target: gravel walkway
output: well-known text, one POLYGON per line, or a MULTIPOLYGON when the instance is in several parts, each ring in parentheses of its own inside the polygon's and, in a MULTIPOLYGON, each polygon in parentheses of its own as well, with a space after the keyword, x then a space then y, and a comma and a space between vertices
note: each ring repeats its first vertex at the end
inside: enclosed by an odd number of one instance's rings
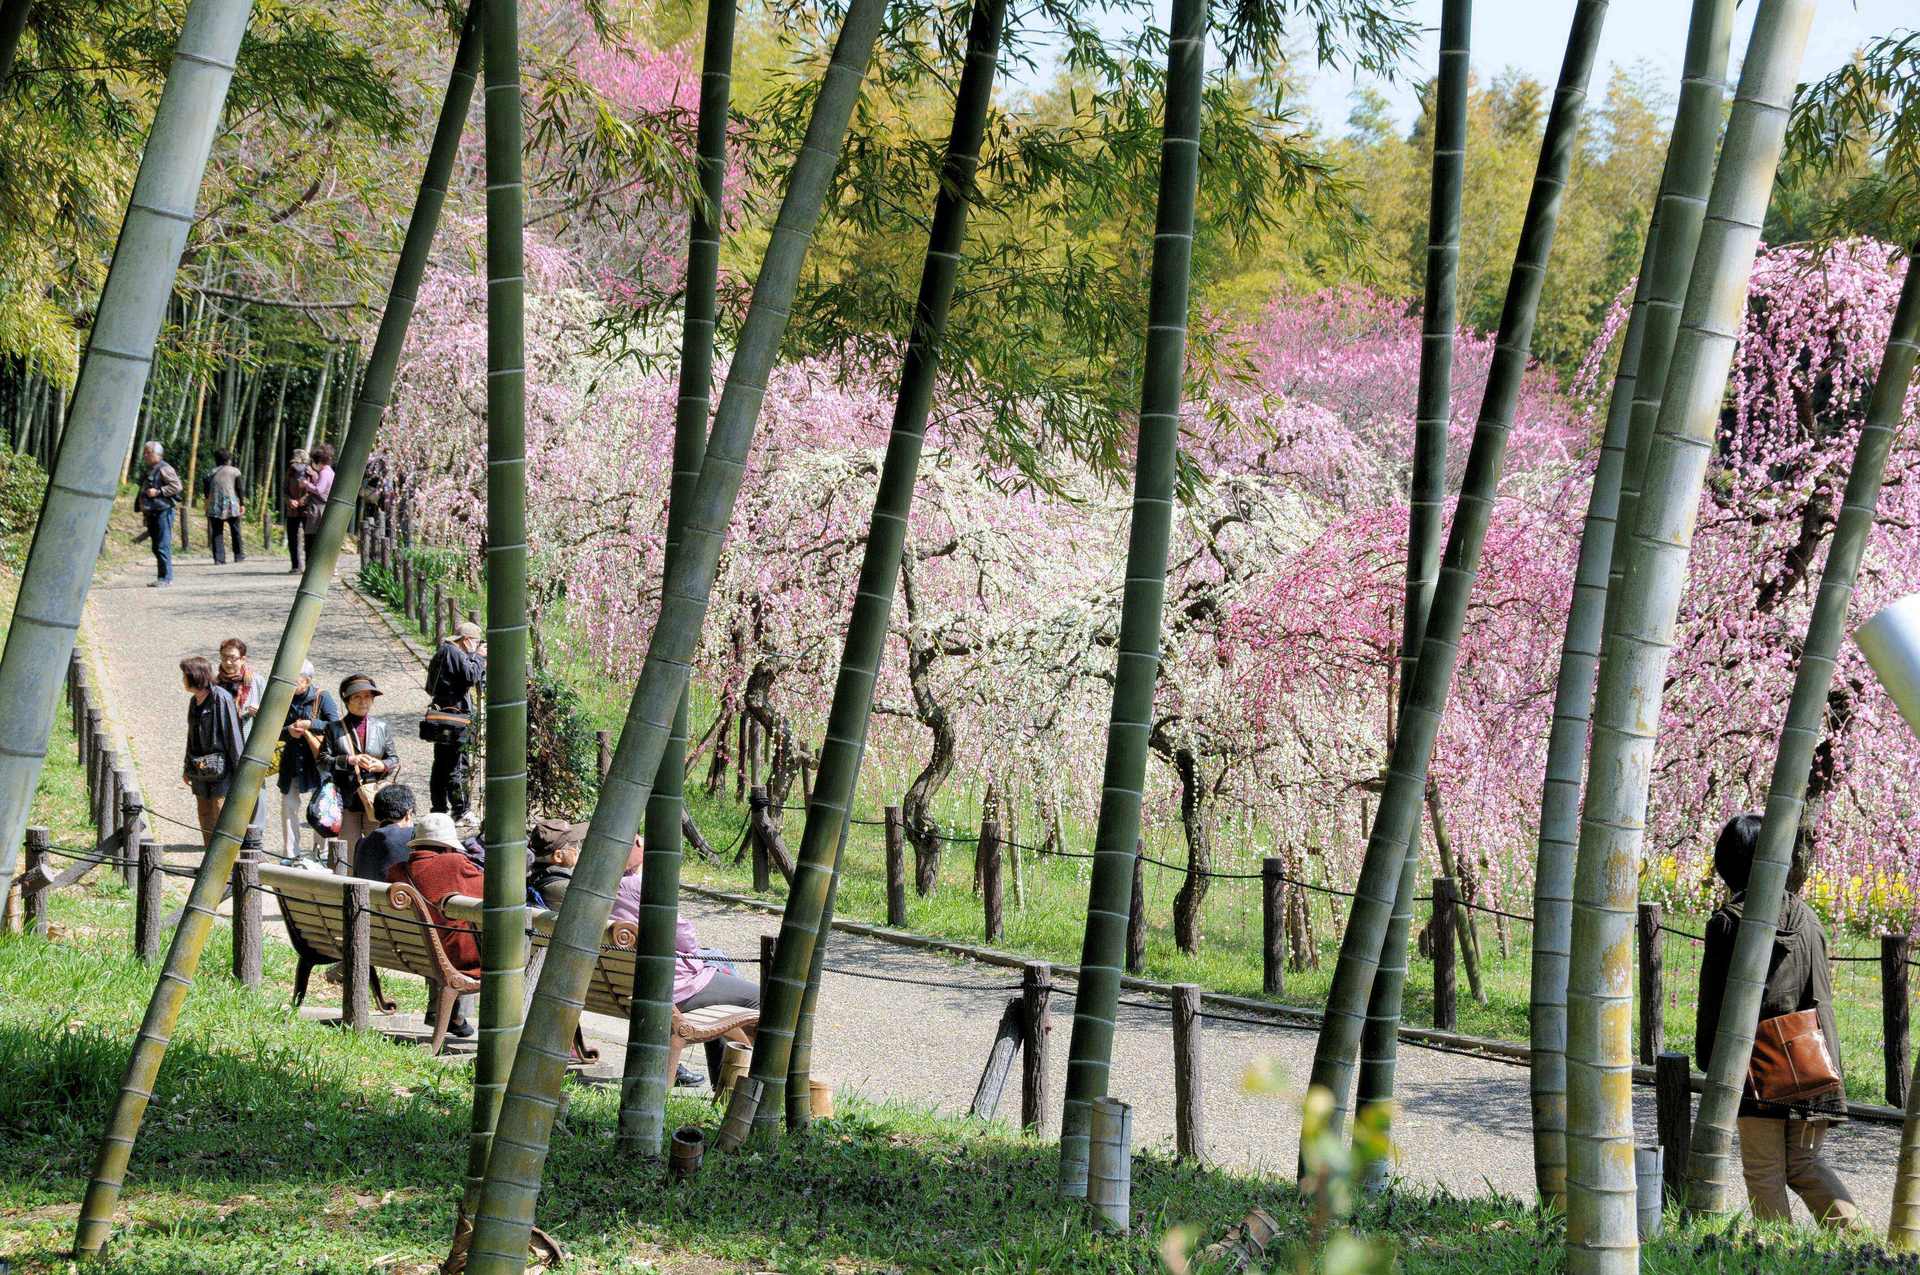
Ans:
MULTIPOLYGON (((261 667, 270 661, 296 580, 277 556, 216 568, 203 553, 180 560, 171 590, 148 590, 145 569, 132 568, 93 589, 88 629, 114 729, 131 747, 152 811, 187 828, 161 826, 166 841, 192 841, 192 799, 176 780, 185 701, 174 666, 181 655, 211 651, 227 635, 245 638, 261 667)), ((839 1091, 965 1113, 1015 974, 836 932, 828 964, 847 970, 964 985, 966 990, 915 986, 829 972, 823 985, 815 1040, 816 1072, 839 1091)), ((1405 1178, 1467 1194, 1493 1190, 1525 1199, 1532 1194, 1527 1076, 1523 1067, 1403 1044, 1399 1069, 1404 1110, 1395 1132, 1405 1178)), ((1222 1165, 1292 1174, 1299 1124, 1296 1102, 1246 1093, 1242 1079, 1255 1064, 1274 1062, 1296 1084, 1310 1071, 1315 1034, 1306 1028, 1205 1021, 1203 1059, 1208 1151, 1222 1165)), ((423 794, 430 753, 413 728, 425 703, 420 662, 362 601, 335 587, 312 648, 323 685, 354 671, 370 672, 386 692, 380 707, 395 723, 406 775, 423 794)), ((1171 1145, 1173 1133, 1170 1016, 1165 1010, 1122 1006, 1112 1091, 1134 1104, 1137 1145, 1171 1145)), ((1885 1228, 1899 1130, 1856 1122, 1832 1136, 1832 1158, 1876 1227, 1885 1228)), ((689 898, 685 906, 705 943, 751 959, 778 921, 758 911, 689 898)), ((1069 983, 1053 997, 1049 1127, 1056 1131, 1072 1012, 1069 983)), ((587 1032, 604 1045, 597 1076, 618 1076, 625 1023, 589 1014, 587 1032)), ((1653 1129, 1653 1093, 1635 1093, 1640 1128, 1653 1129)), ((1001 1117, 1018 1119, 1018 1075, 1003 1099, 1001 1117)), ((1126 1002, 1153 999, 1128 992, 1126 1002)))

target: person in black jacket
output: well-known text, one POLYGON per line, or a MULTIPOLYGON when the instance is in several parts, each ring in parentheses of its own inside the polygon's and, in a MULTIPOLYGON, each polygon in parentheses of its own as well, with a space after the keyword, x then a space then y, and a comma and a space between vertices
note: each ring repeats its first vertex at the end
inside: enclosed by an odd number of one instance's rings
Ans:
POLYGON ((204 656, 190 656, 179 661, 184 687, 191 697, 181 780, 195 795, 197 816, 205 847, 209 847, 231 782, 238 769, 244 740, 237 710, 231 695, 215 684, 212 666, 204 656))
POLYGON ((281 815, 284 857, 291 860, 301 856, 306 801, 324 779, 319 753, 328 727, 343 715, 332 695, 314 685, 314 669, 310 660, 304 663, 291 700, 280 737, 280 764, 277 783, 281 796, 281 815))
MULTIPOLYGON (((1800 1196, 1817 1223, 1842 1228, 1858 1225, 1859 1211, 1845 1185, 1820 1156, 1827 1129, 1847 1118, 1844 1085, 1828 1094, 1793 1104, 1763 1103, 1750 1093, 1742 1094, 1737 1123, 1744 1176, 1754 1217, 1764 1220, 1790 1219, 1789 1188, 1800 1196)), ((1760 1021, 1813 1008, 1838 1074, 1841 1064, 1825 931, 1809 906, 1792 889, 1783 895, 1758 1018, 1745 1026, 1751 1034, 1760 1021)), ((1713 914, 1706 929, 1696 1024, 1696 1048, 1702 1070, 1709 1066, 1716 1041, 1735 944, 1744 914, 1746 890, 1762 824, 1759 814, 1742 814, 1727 822, 1715 844, 1714 865, 1729 891, 1729 901, 1713 914)), ((1793 888, 1804 875, 1808 845, 1804 837, 1795 850, 1796 867, 1787 884, 1793 888)))
POLYGON ((403 784, 392 784, 381 790, 375 797, 373 811, 378 826, 359 840, 353 850, 353 875, 357 878, 387 883, 392 869, 407 862, 414 830, 415 795, 412 789, 403 784))
MULTIPOLYGON (((428 666, 426 686, 434 709, 471 718, 474 711, 473 691, 484 685, 486 670, 485 652, 481 644, 482 631, 478 625, 467 620, 459 625, 456 634, 443 643, 428 666)), ((430 778, 430 811, 451 814, 457 823, 467 820, 469 809, 466 746, 467 729, 437 723, 433 729, 434 762, 430 778)))
POLYGON ((401 764, 389 723, 372 715, 375 700, 381 693, 370 675, 356 673, 344 679, 339 688, 346 714, 327 729, 324 750, 326 765, 341 793, 343 811, 340 837, 353 846, 374 826, 374 815, 360 796, 397 777, 401 764))

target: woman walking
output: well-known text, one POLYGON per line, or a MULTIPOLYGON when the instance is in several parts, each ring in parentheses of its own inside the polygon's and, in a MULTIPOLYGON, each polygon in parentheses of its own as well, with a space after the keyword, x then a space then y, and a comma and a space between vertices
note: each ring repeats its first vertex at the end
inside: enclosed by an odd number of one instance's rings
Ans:
POLYGON ((305 449, 296 449, 291 456, 283 486, 287 541, 291 564, 289 573, 298 575, 303 569, 303 545, 305 537, 305 507, 308 499, 307 486, 311 473, 309 455, 305 449))
POLYGON ((398 775, 401 763, 389 723, 372 715, 375 699, 382 694, 371 676, 357 673, 345 678, 339 687, 346 714, 326 730, 326 761, 340 791, 343 809, 341 836, 349 846, 356 846, 360 838, 377 825, 370 801, 380 786, 398 775))
MULTIPOLYGON (((1858 1224, 1859 1213, 1850 1192, 1820 1154, 1828 1129, 1847 1118, 1825 932, 1814 912, 1797 894, 1807 848, 1797 847, 1795 870, 1782 900, 1758 1023, 1812 1009, 1836 1080, 1831 1089, 1814 1097, 1788 1102, 1761 1101, 1751 1078, 1740 1104, 1737 1127, 1751 1211, 1760 1220, 1790 1219, 1789 1189, 1798 1194, 1816 1222, 1828 1227, 1849 1228, 1858 1224)), ((1701 1069, 1710 1065, 1736 939, 1744 914, 1745 894, 1762 824, 1760 815, 1742 814, 1727 822, 1715 845, 1714 866, 1731 896, 1707 923, 1695 1038, 1701 1069)))
POLYGON ((184 688, 190 696, 182 781, 195 795, 197 818, 205 846, 209 847, 233 776, 237 773, 244 741, 239 716, 230 693, 216 685, 211 665, 203 656, 190 656, 179 662, 184 688))
POLYGON ((280 764, 277 780, 281 798, 281 818, 284 858, 293 859, 301 856, 306 801, 322 782, 321 752, 327 730, 343 716, 332 696, 314 684, 314 668, 310 661, 303 664, 280 736, 280 764))

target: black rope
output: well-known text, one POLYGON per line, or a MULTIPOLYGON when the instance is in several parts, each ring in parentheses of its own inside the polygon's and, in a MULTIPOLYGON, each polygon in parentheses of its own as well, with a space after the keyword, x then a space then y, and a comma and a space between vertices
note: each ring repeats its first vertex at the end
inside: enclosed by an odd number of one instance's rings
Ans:
POLYGON ((1696 943, 1704 943, 1704 936, 1692 933, 1663 924, 1658 928, 1663 932, 1678 936, 1696 943))
POLYGON ((836 974, 875 981, 961 991, 1002 993, 1021 990, 1021 983, 986 985, 960 983, 932 980, 925 980, 863 972, 839 967, 823 965, 823 970, 836 974))
POLYGON ((1476 903, 1463 899, 1455 898, 1454 903, 1472 910, 1529 924, 1535 923, 1533 917, 1505 911, 1476 903))

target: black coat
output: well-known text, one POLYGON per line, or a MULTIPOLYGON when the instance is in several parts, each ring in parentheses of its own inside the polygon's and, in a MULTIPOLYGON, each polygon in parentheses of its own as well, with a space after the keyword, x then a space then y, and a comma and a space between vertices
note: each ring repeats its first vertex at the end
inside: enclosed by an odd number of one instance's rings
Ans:
MULTIPOLYGON (((1750 1030, 1760 1021, 1813 1008, 1838 1073, 1841 1062, 1826 935, 1812 909, 1797 895, 1788 893, 1783 897, 1758 1018, 1750 1030)), ((1737 896, 1714 913, 1707 924, 1696 1020, 1696 1051, 1703 1071, 1710 1063, 1736 940, 1744 912, 1744 895, 1737 896)), ((1739 1116, 1783 1119, 1793 1117, 1845 1118, 1844 1085, 1833 1094, 1790 1106, 1760 1102, 1743 1094, 1739 1116)))
POLYGON ((189 700, 187 735, 182 774, 198 797, 224 797, 239 767, 244 738, 235 702, 230 694, 218 686, 213 686, 203 700, 189 700), (224 771, 218 779, 203 781, 193 778, 192 758, 216 754, 224 759, 224 771))
POLYGON ((453 640, 441 643, 428 668, 426 686, 434 706, 446 710, 471 715, 474 710, 471 694, 473 690, 484 685, 486 673, 486 658, 477 652, 470 653, 453 640))
POLYGON ((343 714, 331 695, 315 686, 309 686, 307 692, 293 696, 281 734, 282 748, 278 787, 283 792, 292 791, 309 792, 318 788, 324 778, 320 761, 309 744, 288 732, 284 726, 300 720, 312 721, 324 741, 327 725, 339 720, 343 714))

